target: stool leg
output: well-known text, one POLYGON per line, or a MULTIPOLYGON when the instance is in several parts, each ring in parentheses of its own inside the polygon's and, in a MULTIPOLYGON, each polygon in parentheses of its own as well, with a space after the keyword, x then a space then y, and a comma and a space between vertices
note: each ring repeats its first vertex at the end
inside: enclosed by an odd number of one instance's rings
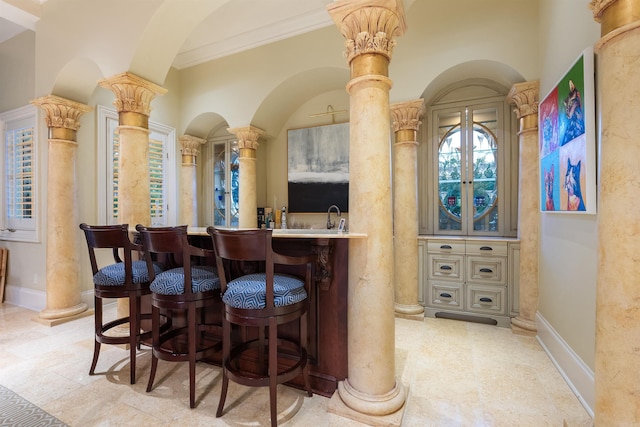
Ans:
POLYGON ((229 380, 227 373, 227 365, 230 352, 230 342, 231 336, 230 332, 231 328, 230 324, 223 313, 222 320, 222 327, 223 329, 222 334, 223 344, 222 367, 222 373, 223 375, 221 392, 220 393, 220 398, 218 408, 216 413, 216 417, 221 417, 222 415, 227 393, 229 380))
POLYGON ((98 360, 101 344, 98 340, 99 335, 101 334, 102 324, 102 299, 94 296, 94 328, 95 332, 94 341, 94 351, 92 363, 90 368, 89 375, 94 375, 95 368, 98 360))
POLYGON ((139 332, 138 315, 138 310, 137 301, 134 294, 130 294, 129 299, 129 325, 130 329, 129 333, 130 359, 130 383, 135 385, 136 372, 135 370, 136 364, 137 337, 139 332))
POLYGON ((155 349, 159 347, 160 343, 159 320, 159 308, 155 306, 152 306, 152 361, 149 380, 147 387, 146 392, 150 392, 152 389, 158 363, 158 359, 155 354, 155 349))
POLYGON ((196 341, 198 333, 197 328, 198 328, 198 324, 196 320, 196 308, 194 304, 189 304, 187 318, 188 326, 188 352, 189 366, 190 408, 194 408, 195 406, 196 358, 197 341, 196 341))
POLYGON ((277 363, 277 322, 275 317, 271 317, 269 320, 268 343, 268 349, 269 369, 268 373, 269 379, 270 408, 271 416, 271 427, 277 427, 277 378, 278 374, 277 363))
MULTIPOLYGON (((300 350, 301 357, 308 357, 307 349, 308 343, 308 332, 307 311, 302 316, 300 320, 300 342, 301 352, 300 350)), ((313 395, 309 379, 309 370, 308 359, 303 361, 303 376, 308 397, 312 397, 313 395)))

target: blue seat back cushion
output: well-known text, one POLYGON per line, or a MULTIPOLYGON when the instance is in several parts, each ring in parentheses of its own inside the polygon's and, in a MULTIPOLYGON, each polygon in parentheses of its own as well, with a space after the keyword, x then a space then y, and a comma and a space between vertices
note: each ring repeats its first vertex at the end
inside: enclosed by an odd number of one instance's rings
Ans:
MULTIPOLYGON (((106 266, 99 270, 93 277, 94 284, 104 286, 124 286, 125 276, 124 262, 120 262, 106 266)), ((146 262, 143 260, 132 261, 133 283, 137 284, 147 282, 149 281, 149 277, 146 262)), ((162 269, 160 265, 152 264, 156 275, 162 272, 162 269)))
MULTIPOLYGON (((179 295, 184 294, 184 269, 181 267, 159 273, 150 286, 151 291, 157 294, 166 295, 179 295)), ((191 266, 192 284, 192 291, 195 293, 205 292, 220 288, 220 284, 216 268, 212 266, 191 266)))
MULTIPOLYGON (((223 302, 228 305, 236 308, 247 309, 264 309, 266 306, 266 274, 261 273, 242 276, 229 282, 226 290, 222 298, 223 302)), ((283 274, 276 274, 274 277, 274 305, 278 307, 295 304, 307 298, 307 293, 304 287, 304 282, 298 278, 283 274)))

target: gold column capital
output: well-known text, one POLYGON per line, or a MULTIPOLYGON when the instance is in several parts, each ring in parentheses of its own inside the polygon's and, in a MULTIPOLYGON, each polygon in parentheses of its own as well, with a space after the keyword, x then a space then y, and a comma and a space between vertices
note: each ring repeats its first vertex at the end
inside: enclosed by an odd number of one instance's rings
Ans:
POLYGON ((164 95, 168 90, 146 80, 129 72, 125 72, 118 75, 98 81, 100 86, 109 89, 115 94, 116 98, 113 103, 119 114, 120 125, 128 125, 148 128, 148 120, 151 110, 150 103, 158 95, 164 95))
POLYGON ((228 128, 227 131, 237 136, 237 140, 241 155, 241 157, 255 157, 255 152, 259 145, 259 139, 266 131, 253 126, 246 126, 248 127, 228 128))
POLYGON ((200 152, 199 147, 207 141, 201 138, 196 137, 191 135, 186 134, 178 138, 181 145, 182 163, 184 165, 196 165, 196 159, 200 152))
MULTIPOLYGON (((392 122, 393 129, 397 138, 400 131, 410 131, 415 136, 422 122, 421 120, 425 111, 424 99, 418 99, 418 100, 396 103, 390 105, 391 114, 393 119, 392 122)), ((412 141, 417 140, 414 137, 412 141)))
POLYGON ((520 122, 520 131, 528 129, 537 128, 537 124, 539 103, 539 81, 532 81, 528 82, 517 83, 513 85, 507 97, 508 102, 516 105, 515 113, 520 122))
POLYGON ((90 106, 54 95, 48 95, 31 101, 32 104, 38 106, 43 109, 46 113, 45 121, 49 129, 49 138, 69 140, 70 141, 76 141, 76 132, 80 126, 79 120, 81 115, 92 110, 90 106))
POLYGON ((589 5, 590 9, 592 10, 595 21, 601 23, 601 37, 620 27, 636 22, 640 20, 640 0, 592 0, 589 5))
POLYGON ((349 64, 357 56, 371 53, 384 55, 387 59, 391 59, 393 47, 396 43, 394 37, 403 35, 407 28, 402 0, 343 0, 330 3, 327 7, 328 12, 340 30, 345 39, 345 55, 349 64))

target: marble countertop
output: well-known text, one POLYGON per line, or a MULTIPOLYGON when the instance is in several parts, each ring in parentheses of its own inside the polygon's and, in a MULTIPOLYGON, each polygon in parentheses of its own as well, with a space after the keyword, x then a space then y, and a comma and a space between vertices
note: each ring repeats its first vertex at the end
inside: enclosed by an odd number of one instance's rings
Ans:
MULTIPOLYGON (((323 229, 273 229, 273 238, 323 238, 338 239, 363 238, 367 237, 367 234, 361 233, 354 233, 335 230, 323 229)), ((193 235, 207 235, 206 227, 188 227, 188 234, 193 235)))

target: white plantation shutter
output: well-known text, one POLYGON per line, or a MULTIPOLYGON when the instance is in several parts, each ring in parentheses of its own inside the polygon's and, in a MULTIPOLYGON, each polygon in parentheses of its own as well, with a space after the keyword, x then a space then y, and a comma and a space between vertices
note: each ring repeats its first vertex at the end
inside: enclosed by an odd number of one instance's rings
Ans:
POLYGON ((165 182, 164 171, 165 167, 164 160, 164 149, 162 140, 150 137, 149 152, 150 193, 150 208, 152 225, 167 225, 165 214, 165 182))
POLYGON ((36 222, 36 146, 36 123, 37 115, 35 106, 28 106, 0 115, 0 120, 3 130, 3 148, 2 152, 3 162, 3 192, 4 206, 0 238, 7 240, 38 241, 36 222))

